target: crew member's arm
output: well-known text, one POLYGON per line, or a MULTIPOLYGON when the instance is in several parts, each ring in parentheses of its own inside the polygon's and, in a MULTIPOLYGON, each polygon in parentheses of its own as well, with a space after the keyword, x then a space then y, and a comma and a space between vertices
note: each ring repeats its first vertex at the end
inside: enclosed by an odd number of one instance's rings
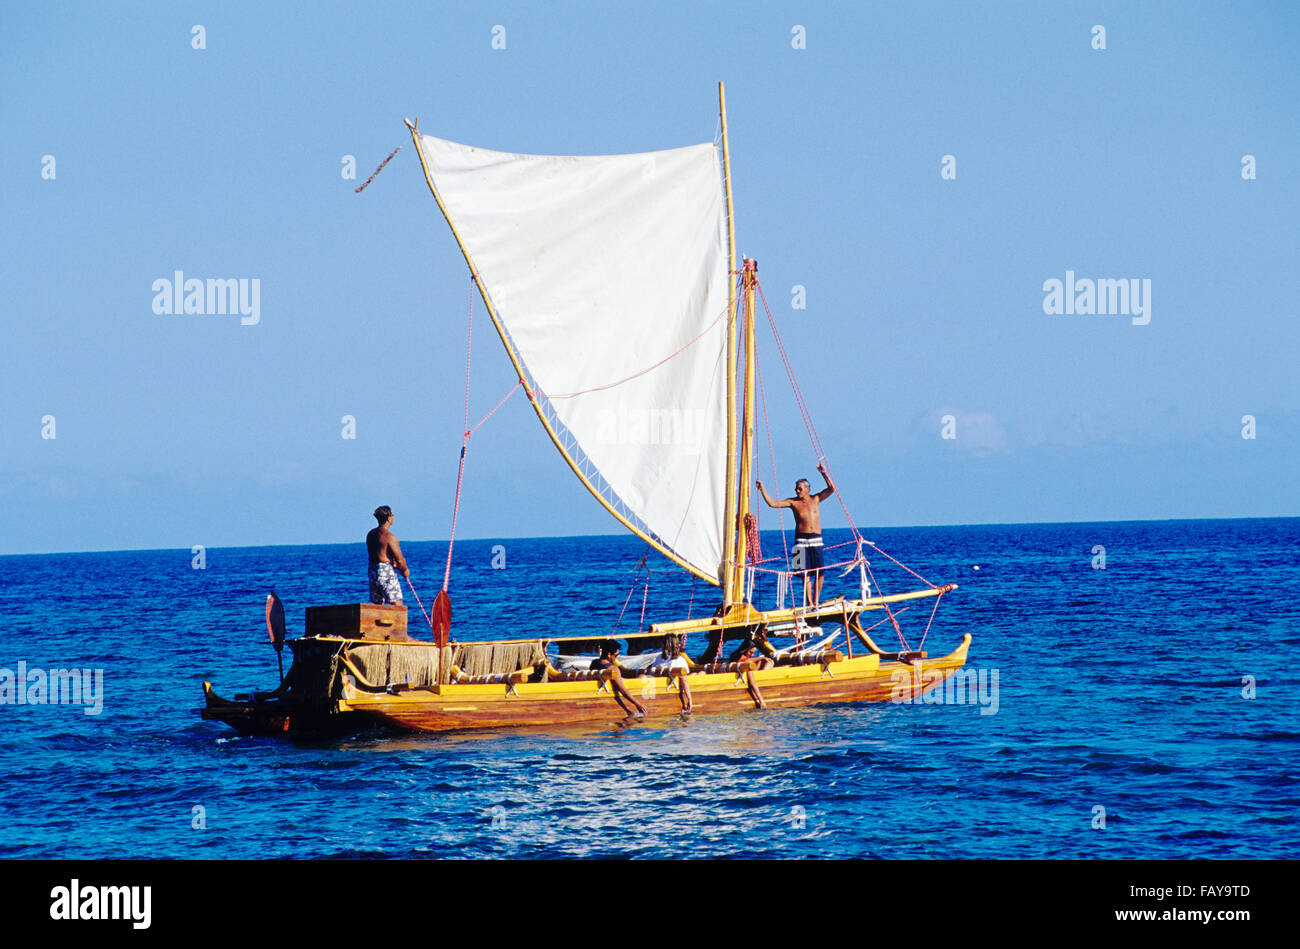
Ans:
POLYGON ((615 658, 608 667, 611 671, 611 675, 608 681, 611 687, 616 701, 624 711, 630 715, 634 713, 624 704, 624 698, 636 710, 636 714, 644 716, 646 712, 645 707, 634 698, 624 683, 621 671, 621 664, 615 658))
POLYGON ((756 484, 764 500, 770 508, 785 508, 793 506, 791 499, 783 499, 779 501, 774 501, 768 494, 765 489, 761 480, 757 480, 756 484))
POLYGON ((389 547, 389 554, 395 565, 401 574, 409 581, 409 577, 410 571, 403 555, 397 537, 393 534, 389 547))
POLYGON ((831 478, 826 469, 824 464, 820 464, 817 469, 822 475, 828 486, 817 494, 818 501, 824 501, 834 494, 836 490, 835 486, 831 478))

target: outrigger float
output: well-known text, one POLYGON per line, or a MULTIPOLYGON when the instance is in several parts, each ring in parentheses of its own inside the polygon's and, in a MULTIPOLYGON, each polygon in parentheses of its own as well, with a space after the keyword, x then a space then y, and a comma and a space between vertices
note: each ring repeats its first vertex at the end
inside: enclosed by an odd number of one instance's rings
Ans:
MULTIPOLYGON (((308 608, 304 636, 286 640, 283 608, 274 594, 267 599, 267 625, 277 651, 287 642, 294 660, 276 691, 221 698, 206 681, 204 717, 259 735, 343 732, 376 725, 421 732, 608 722, 624 718, 616 687, 635 695, 650 719, 681 715, 680 686, 687 681, 694 713, 868 701, 912 701, 966 664, 970 635, 946 656, 931 658, 923 648, 942 597, 957 585, 926 582, 923 588, 884 596, 870 564, 877 554, 899 564, 852 526, 851 556, 823 569, 858 575, 857 596, 785 607, 808 572, 785 556, 762 559, 751 500, 758 386, 754 321, 760 290, 755 260, 737 268, 724 94, 719 83, 720 142, 637 155, 566 157, 511 154, 475 148, 428 136, 407 122, 429 189, 445 217, 518 379, 538 419, 575 476, 622 526, 697 579, 721 588, 722 602, 712 616, 655 623, 616 638, 626 645, 619 667, 592 671, 581 658, 607 637, 587 635, 451 643, 447 568, 432 620, 433 642, 409 639, 405 608, 364 604, 308 608), (666 672, 647 663, 671 635, 709 643, 708 655, 666 672), (914 648, 901 630, 895 603, 934 598, 925 631, 914 648), (776 577, 776 609, 758 609, 753 594, 757 577, 776 577), (754 643, 754 658, 717 662, 734 639, 754 643), (882 649, 869 633, 887 622, 898 636, 899 649, 882 649), (862 619, 876 612, 884 616, 869 627, 862 619)), ((776 340, 818 459, 826 458, 778 334, 776 340)), ((470 434, 467 405, 461 475, 470 434)))

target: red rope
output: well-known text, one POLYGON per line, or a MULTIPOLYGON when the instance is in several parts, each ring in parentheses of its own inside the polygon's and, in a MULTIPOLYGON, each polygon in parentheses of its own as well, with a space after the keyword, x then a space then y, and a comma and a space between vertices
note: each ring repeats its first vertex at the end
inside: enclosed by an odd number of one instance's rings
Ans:
MULTIPOLYGON (((904 648, 904 651, 911 651, 898 623, 897 619, 888 602, 883 602, 882 604, 887 614, 887 618, 892 624, 894 630, 904 648)), ((881 593, 881 588, 874 575, 869 563, 864 560, 863 563, 873 586, 877 590, 878 594, 881 593)))
POLYGON ((871 542, 863 541, 875 550, 931 587, 937 589, 937 585, 928 580, 915 571, 905 565, 871 542))
POLYGON ((641 568, 646 565, 648 554, 643 556, 637 566, 637 571, 622 609, 611 632, 611 637, 616 633, 621 622, 634 591, 640 576, 641 568))
POLYGON ((497 404, 472 428, 468 430, 465 434, 466 439, 473 435, 496 411, 502 407, 505 403, 523 383, 522 379, 517 382, 497 404))
POLYGON ((447 557, 442 588, 444 592, 448 590, 459 505, 462 491, 465 460, 470 432, 468 424, 469 414, 469 399, 472 356, 472 325, 474 292, 478 278, 476 274, 471 273, 472 284, 470 288, 467 327, 467 366, 466 371, 463 436, 458 467, 458 471, 447 557))
MULTIPOLYGON (((826 454, 782 339, 778 330, 770 307, 759 283, 755 278, 755 284, 762 302, 778 350, 795 396, 796 404, 799 410, 815 453, 826 470, 829 479, 833 480, 826 454)), ((849 525, 860 558, 877 592, 884 593, 865 559, 861 557, 861 545, 865 543, 930 587, 938 589, 934 584, 872 543, 864 541, 848 509, 841 492, 837 489, 835 494, 849 525)), ((883 604, 887 617, 906 652, 911 650, 898 622, 897 616, 887 602, 883 604)), ((937 599, 930 618, 931 622, 938 604, 937 599)), ((927 623, 926 634, 931 626, 927 623)))
POLYGON ((919 651, 923 648, 926 636, 928 636, 928 633, 943 594, 939 594, 935 599, 934 607, 933 608, 922 637, 918 645, 917 650, 919 651))
MULTIPOLYGON (((796 398, 796 403, 802 416, 813 447, 820 463, 830 472, 828 459, 799 384, 777 328, 770 308, 756 276, 755 286, 759 293, 780 354, 796 398)), ((860 535, 843 499, 841 492, 837 488, 835 495, 843 510, 853 536, 855 540, 860 539, 860 535)))
POLYGON ((644 375, 661 366, 689 348, 701 339, 728 314, 725 309, 718 317, 698 334, 678 349, 651 365, 625 377, 608 383, 577 391, 564 393, 540 393, 551 400, 571 398, 580 395, 612 388, 644 375))
MULTIPOLYGON (((772 436, 760 366, 756 355, 755 362, 755 367, 764 419, 766 435, 769 447, 769 454, 774 488, 778 487, 774 450, 772 436)), ((789 552, 783 519, 778 518, 782 539, 783 555, 787 572, 790 568, 789 552)))
POLYGON ((433 629, 433 625, 429 616, 422 603, 419 596, 409 578, 409 577, 406 578, 408 586, 415 597, 421 612, 432 630, 433 629))
MULTIPOLYGON (((881 620, 869 627, 863 630, 864 633, 867 633, 890 620, 888 616, 886 618, 881 620)), ((896 615, 900 615, 912 607, 909 606, 897 611, 896 615)))
POLYGON ((754 564, 762 563, 761 543, 759 533, 758 514, 752 511, 746 514, 744 522, 746 531, 747 553, 749 561, 754 564))
POLYGON ((471 284, 469 292, 469 297, 467 327, 467 362, 464 403, 464 427, 468 430, 471 361, 472 353, 472 324, 474 296, 478 279, 477 274, 471 273, 471 284))

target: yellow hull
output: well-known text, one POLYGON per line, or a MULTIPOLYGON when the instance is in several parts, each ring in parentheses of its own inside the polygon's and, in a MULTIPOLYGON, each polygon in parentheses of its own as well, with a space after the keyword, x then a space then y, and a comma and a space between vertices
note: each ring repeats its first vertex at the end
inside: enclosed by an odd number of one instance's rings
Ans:
MULTIPOLYGON (((412 731, 442 731, 472 728, 551 725, 578 722, 612 722, 625 717, 608 683, 591 681, 476 685, 447 684, 391 693, 366 691, 346 676, 338 711, 358 712, 393 726, 412 731)), ((910 662, 886 661, 874 654, 809 666, 780 666, 751 673, 769 708, 840 702, 913 700, 944 681, 965 664, 971 638, 967 634, 958 648, 947 656, 910 662)), ((743 676, 735 673, 699 673, 689 676, 693 713, 732 712, 755 708, 743 676)), ((679 716, 682 710, 677 688, 668 678, 644 676, 624 679, 627 688, 647 710, 647 719, 679 716)))

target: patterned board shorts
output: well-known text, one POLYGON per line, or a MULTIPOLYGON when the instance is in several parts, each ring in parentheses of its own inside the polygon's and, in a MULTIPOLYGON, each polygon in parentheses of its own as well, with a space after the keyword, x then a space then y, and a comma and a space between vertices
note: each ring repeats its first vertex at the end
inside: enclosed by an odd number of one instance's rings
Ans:
POLYGON ((811 571, 805 575, 815 579, 821 574, 824 566, 823 543, 821 534, 809 534, 797 533, 795 545, 792 553, 791 566, 794 571, 811 571))
POLYGON ((370 601, 375 604, 402 604, 402 595, 398 572, 390 563, 377 563, 369 566, 369 579, 370 601))

